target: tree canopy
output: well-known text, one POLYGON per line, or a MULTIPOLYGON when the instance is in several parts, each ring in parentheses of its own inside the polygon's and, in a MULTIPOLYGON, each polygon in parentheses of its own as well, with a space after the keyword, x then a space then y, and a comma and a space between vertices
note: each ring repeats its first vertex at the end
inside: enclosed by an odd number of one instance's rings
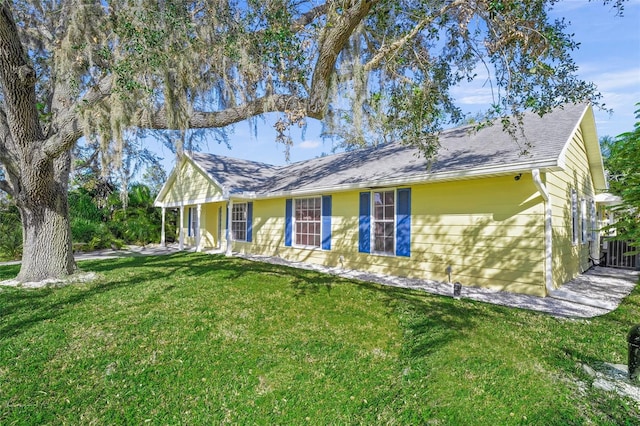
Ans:
MULTIPOLYGON (((616 238, 629 241, 636 251, 640 251, 640 108, 636 112, 636 122, 633 130, 624 133, 614 138, 603 138, 603 149, 605 153, 605 167, 609 174, 610 191, 615 194, 621 196, 623 201, 622 205, 613 207, 615 214, 615 223, 611 225, 616 229, 616 238)), ((640 103, 636 105, 640 107, 640 103)))
MULTIPOLYGON (((39 239, 35 227, 49 225, 60 240, 69 239, 66 199, 72 148, 81 137, 100 147, 103 168, 121 165, 126 133, 138 129, 172 129, 179 150, 188 129, 224 129, 230 125, 271 111, 281 114, 275 125, 279 141, 290 146, 289 127, 303 124, 307 117, 324 121, 328 133, 341 137, 347 147, 397 140, 419 147, 427 158, 435 154, 438 144, 433 135, 445 124, 463 118, 449 90, 462 80, 476 78, 477 68, 488 69, 495 99, 488 115, 504 115, 529 109, 542 114, 566 102, 598 101, 596 87, 578 78, 571 51, 578 47, 563 20, 552 20, 548 13, 557 0, 431 0, 341 0, 313 1, 285 0, 199 0, 124 0, 106 1, 72 0, 1 0, 0 5, 0 165, 0 189, 12 195, 20 211, 25 232, 25 258, 36 258, 31 246, 61 254, 70 250, 70 241, 55 249, 39 239)), ((603 0, 622 11, 623 0, 603 0)), ((74 267, 69 254, 63 268, 68 272, 74 267)), ((23 270, 45 267, 23 262, 23 270)))
MULTIPOLYGON (((432 152, 430 135, 446 122, 460 120, 461 114, 448 90, 463 79, 474 79, 477 67, 491 68, 495 86, 494 112, 504 114, 531 108, 542 113, 560 104, 572 101, 597 100, 594 86, 579 79, 570 52, 577 47, 562 20, 551 21, 548 12, 554 0, 504 1, 378 1, 374 0, 311 2, 282 0, 231 2, 218 0, 202 1, 27 1, 3 2, 3 27, 18 31, 2 39, 16 50, 14 75, 25 90, 34 85, 24 121, 39 122, 44 134, 43 152, 50 157, 70 148, 81 135, 100 142, 105 153, 110 150, 118 163, 124 131, 132 127, 167 129, 220 128, 272 110, 283 114, 277 125, 282 141, 289 144, 286 129, 308 117, 325 120, 331 132, 337 132, 351 143, 366 143, 379 139, 400 138, 432 152)), ((12 118, 9 98, 2 105, 8 120, 12 118)))

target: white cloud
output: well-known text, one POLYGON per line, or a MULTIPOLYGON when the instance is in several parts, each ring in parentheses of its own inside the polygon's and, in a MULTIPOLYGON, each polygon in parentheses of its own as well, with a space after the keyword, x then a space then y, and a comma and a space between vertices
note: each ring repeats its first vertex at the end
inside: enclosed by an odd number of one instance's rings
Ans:
POLYGON ((487 89, 488 90, 478 90, 456 98, 459 104, 466 105, 480 105, 484 106, 489 105, 495 100, 491 91, 487 89))
POLYGON ((313 140, 307 140, 298 144, 298 148, 305 149, 313 149, 318 148, 321 144, 321 142, 313 140))
POLYGON ((623 70, 615 72, 604 72, 599 75, 594 75, 592 78, 598 86, 599 90, 604 92, 615 91, 626 88, 637 89, 640 85, 640 68, 635 68, 633 69, 623 70))
POLYGON ((480 105, 483 106, 489 105, 494 102, 495 93, 492 89, 486 78, 481 79, 477 78, 470 82, 462 82, 451 89, 451 95, 455 98, 457 103, 461 105, 472 106, 480 105))

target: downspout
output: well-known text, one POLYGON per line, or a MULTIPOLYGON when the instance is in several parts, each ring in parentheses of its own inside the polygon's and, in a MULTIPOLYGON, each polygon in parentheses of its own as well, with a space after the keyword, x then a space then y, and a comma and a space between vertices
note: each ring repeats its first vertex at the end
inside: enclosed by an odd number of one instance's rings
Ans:
POLYGON ((550 195, 545 185, 542 181, 539 169, 532 169, 532 175, 533 181, 544 201, 545 215, 545 284, 547 295, 554 290, 553 284, 552 257, 552 209, 550 199, 550 195))

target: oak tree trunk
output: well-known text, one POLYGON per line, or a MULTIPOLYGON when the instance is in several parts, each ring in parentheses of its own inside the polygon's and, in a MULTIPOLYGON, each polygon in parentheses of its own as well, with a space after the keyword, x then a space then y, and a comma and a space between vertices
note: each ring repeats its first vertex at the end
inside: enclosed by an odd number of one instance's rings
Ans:
POLYGON ((54 160, 38 166, 24 165, 30 169, 23 171, 23 185, 16 199, 16 203, 21 213, 23 234, 23 252, 21 268, 17 279, 22 282, 41 281, 45 279, 61 279, 71 274, 76 270, 72 249, 68 202, 68 188, 70 161, 70 153, 66 152, 54 160))

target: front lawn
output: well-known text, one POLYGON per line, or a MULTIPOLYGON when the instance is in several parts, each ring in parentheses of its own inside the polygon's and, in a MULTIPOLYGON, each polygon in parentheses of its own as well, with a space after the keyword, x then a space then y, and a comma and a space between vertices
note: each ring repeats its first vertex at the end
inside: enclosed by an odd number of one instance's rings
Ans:
MULTIPOLYGON (((0 288, 0 424, 382 424, 495 425, 638 424, 640 411, 636 403, 594 388, 580 364, 596 365, 600 361, 627 363, 626 332, 640 320, 640 291, 636 290, 619 309, 606 316, 588 320, 558 319, 542 314, 343 279, 307 271, 205 254, 179 254, 83 262, 80 268, 100 274, 95 282, 57 289, 27 290, 0 288)), ((0 281, 17 275, 18 266, 0 267, 0 281)))

